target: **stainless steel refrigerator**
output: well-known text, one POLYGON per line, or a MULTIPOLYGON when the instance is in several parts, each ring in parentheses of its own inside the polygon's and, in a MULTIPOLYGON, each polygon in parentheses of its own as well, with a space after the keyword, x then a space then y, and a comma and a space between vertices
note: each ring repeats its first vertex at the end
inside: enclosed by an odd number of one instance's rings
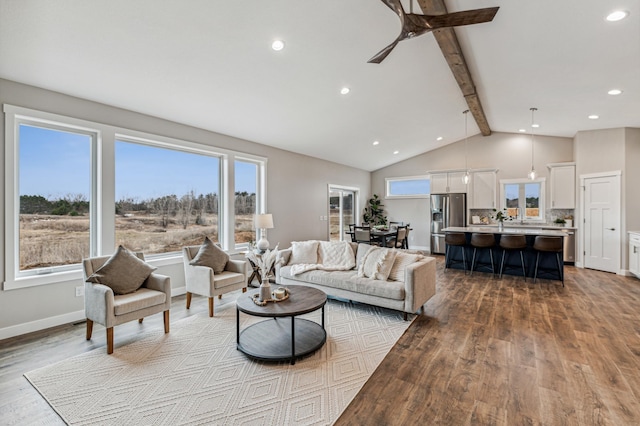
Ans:
POLYGON ((443 229, 449 227, 466 227, 466 194, 462 193, 452 193, 448 194, 431 194, 431 253, 438 254, 445 254, 445 235, 443 229))

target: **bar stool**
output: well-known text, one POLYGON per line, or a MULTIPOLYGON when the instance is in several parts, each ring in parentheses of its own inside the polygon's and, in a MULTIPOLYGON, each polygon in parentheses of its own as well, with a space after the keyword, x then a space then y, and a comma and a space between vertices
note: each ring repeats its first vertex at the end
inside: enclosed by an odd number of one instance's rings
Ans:
MULTIPOLYGON (((536 236, 535 239, 533 248, 537 251, 535 271, 534 274, 534 284, 538 275, 538 267, 540 255, 541 252, 555 253, 556 261, 558 269, 558 275, 564 288, 564 276, 560 259, 560 255, 563 251, 563 237, 541 236, 536 236)), ((549 273, 552 271, 545 270, 541 270, 541 273, 549 273)))
POLYGON ((445 235, 445 269, 450 267, 453 263, 463 263, 465 275, 467 270, 466 261, 465 249, 466 243, 466 237, 465 233, 457 232, 446 232, 445 235), (462 252, 462 262, 458 261, 451 260, 451 250, 455 247, 459 247, 462 252))
MULTIPOLYGON (((523 252, 527 247, 525 235, 517 235, 501 234, 499 245, 503 250, 499 278, 501 278, 505 269, 505 256, 508 252, 510 254, 515 251, 519 251, 522 270, 525 282, 526 282, 526 271, 523 252)), ((514 270, 518 268, 510 267, 514 270)), ((508 256, 506 258, 508 261, 508 256)))
MULTIPOLYGON (((472 263, 470 271, 471 276, 475 267, 477 249, 488 249, 491 263, 490 263, 492 274, 495 278, 495 272, 493 255, 493 251, 492 249, 495 245, 495 238, 493 234, 485 233, 472 233, 470 244, 474 248, 473 253, 472 263)), ((479 264, 478 267, 488 267, 490 264, 479 264)))

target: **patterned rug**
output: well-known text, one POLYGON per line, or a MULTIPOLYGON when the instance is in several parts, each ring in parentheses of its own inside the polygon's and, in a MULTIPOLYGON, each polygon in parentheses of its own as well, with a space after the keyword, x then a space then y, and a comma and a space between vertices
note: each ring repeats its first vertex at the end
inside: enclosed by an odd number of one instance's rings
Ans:
MULTIPOLYGON (((167 336, 160 330, 148 333, 132 344, 115 348, 113 355, 107 355, 104 347, 31 372, 24 375, 68 425, 113 424, 124 425, 275 425, 332 424, 347 406, 411 322, 402 320, 402 313, 365 305, 345 303, 331 300, 326 305, 327 342, 318 352, 297 361, 293 366, 288 363, 264 363, 251 360, 236 349, 236 318, 235 305, 222 310, 212 319, 203 313, 176 322, 167 336)), ((243 328, 259 319, 241 313, 241 324, 243 328)), ((321 315, 319 311, 303 316, 318 322, 321 315)))

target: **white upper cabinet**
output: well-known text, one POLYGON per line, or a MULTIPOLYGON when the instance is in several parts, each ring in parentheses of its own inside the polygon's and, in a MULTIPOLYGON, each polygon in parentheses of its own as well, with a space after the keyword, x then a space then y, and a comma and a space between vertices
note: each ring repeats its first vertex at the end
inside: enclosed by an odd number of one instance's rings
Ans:
POLYGON ((434 173, 430 175, 431 187, 431 193, 437 194, 440 193, 467 193, 467 185, 463 183, 463 178, 466 172, 443 172, 441 173, 434 173))
POLYGON ((496 170, 487 170, 485 171, 475 171, 471 173, 471 186, 470 190, 471 192, 469 208, 476 209, 491 209, 496 208, 496 189, 497 175, 496 170))
POLYGON ((574 209, 576 204, 575 199, 575 163, 554 163, 547 166, 550 170, 550 208, 555 209, 574 209))

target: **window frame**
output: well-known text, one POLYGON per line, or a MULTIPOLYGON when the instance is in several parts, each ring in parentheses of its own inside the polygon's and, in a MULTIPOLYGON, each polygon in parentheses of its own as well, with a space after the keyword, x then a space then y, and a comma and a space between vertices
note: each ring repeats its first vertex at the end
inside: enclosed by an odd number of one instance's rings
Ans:
MULTIPOLYGON (((251 162, 259 165, 256 201, 261 213, 265 212, 267 199, 266 182, 268 158, 209 145, 204 143, 172 138, 76 118, 12 105, 3 104, 5 128, 5 239, 5 278, 2 289, 9 290, 66 282, 83 278, 81 263, 59 267, 38 268, 20 274, 19 265, 19 173, 19 124, 26 123, 61 130, 95 134, 91 149, 91 195, 90 238, 91 256, 108 255, 114 253, 115 235, 115 142, 119 140, 206 155, 220 157, 220 176, 219 238, 223 249, 231 253, 243 249, 242 245, 236 246, 234 236, 234 159, 251 162)), ((155 266, 178 264, 182 262, 180 251, 146 256, 147 260, 155 266)))
MULTIPOLYGON (((234 183, 234 188, 233 195, 235 200, 235 161, 253 164, 257 166, 256 181, 256 210, 255 214, 262 214, 266 213, 266 159, 254 156, 244 154, 234 156, 234 171, 233 175, 234 183)), ((250 247, 250 242, 240 243, 235 243, 235 234, 232 240, 236 251, 248 250, 250 247)), ((234 217, 232 222, 234 231, 235 231, 235 209, 234 207, 233 212, 234 217)), ((256 229, 256 239, 258 234, 256 229)))
POLYGON ((429 175, 420 175, 416 176, 394 177, 389 177, 385 178, 385 199, 426 199, 430 198, 430 190, 431 186, 430 184, 431 180, 429 175), (390 193, 391 184, 395 182, 412 181, 416 180, 423 180, 429 182, 429 192, 425 194, 395 195, 390 193))
MULTIPOLYGON (((527 184, 538 183, 540 186, 540 191, 539 214, 538 218, 529 219, 522 217, 522 208, 519 204, 517 220, 529 223, 543 223, 547 220, 545 219, 546 211, 546 194, 545 190, 546 184, 546 177, 541 177, 533 180, 527 178, 517 179, 500 179, 500 209, 506 208, 506 196, 505 185, 510 185, 517 184, 523 186, 527 184)), ((526 210, 526 194, 524 200, 526 210)))

